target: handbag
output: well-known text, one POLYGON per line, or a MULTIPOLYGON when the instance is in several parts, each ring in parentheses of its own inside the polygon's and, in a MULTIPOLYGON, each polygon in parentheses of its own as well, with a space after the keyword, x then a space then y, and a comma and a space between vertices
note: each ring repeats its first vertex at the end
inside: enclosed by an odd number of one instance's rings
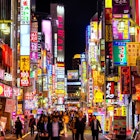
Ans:
POLYGON ((77 131, 76 129, 72 129, 72 131, 75 135, 77 131))
POLYGON ((37 130, 37 126, 35 124, 34 126, 34 130, 37 130))

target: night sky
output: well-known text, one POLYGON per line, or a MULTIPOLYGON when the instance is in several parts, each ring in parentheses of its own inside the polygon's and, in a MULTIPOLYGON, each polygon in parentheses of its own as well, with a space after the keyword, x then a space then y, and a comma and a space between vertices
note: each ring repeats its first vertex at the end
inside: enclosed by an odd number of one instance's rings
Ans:
POLYGON ((95 13, 97 10, 97 0, 36 0, 37 7, 36 8, 37 12, 41 12, 50 13, 50 2, 52 2, 52 3, 56 2, 64 4, 65 10, 65 59, 66 69, 71 69, 71 67, 72 57, 77 53, 81 53, 85 51, 85 31, 86 27, 89 23, 91 18, 95 13))

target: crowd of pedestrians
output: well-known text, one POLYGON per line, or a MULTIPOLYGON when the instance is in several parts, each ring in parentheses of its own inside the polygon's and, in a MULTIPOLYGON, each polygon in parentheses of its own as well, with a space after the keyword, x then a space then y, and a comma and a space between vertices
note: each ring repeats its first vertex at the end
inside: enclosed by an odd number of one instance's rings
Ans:
MULTIPOLYGON (((25 116, 24 125, 24 133, 27 133, 30 127, 31 136, 35 136, 34 135, 35 128, 38 132, 35 139, 38 140, 60 140, 60 137, 67 137, 68 130, 70 130, 72 134, 72 140, 84 140, 84 133, 86 126, 86 115, 84 115, 82 111, 78 112, 74 111, 69 111, 71 112, 54 112, 51 114, 44 115, 43 111, 39 119, 40 120, 36 120, 33 115, 31 117, 28 122, 28 118, 26 117, 25 116)), ((95 115, 93 115, 90 124, 93 140, 98 140, 99 131, 101 130, 101 126, 99 120, 97 120, 95 115)), ((18 116, 16 123, 15 121, 16 135, 18 139, 18 136, 22 137, 22 124, 18 116)))

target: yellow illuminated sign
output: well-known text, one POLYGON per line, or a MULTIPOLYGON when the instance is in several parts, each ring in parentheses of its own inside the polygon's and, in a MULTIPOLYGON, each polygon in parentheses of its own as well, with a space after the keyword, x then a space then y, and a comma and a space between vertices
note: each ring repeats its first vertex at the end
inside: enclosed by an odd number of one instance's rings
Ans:
POLYGON ((42 75, 42 70, 39 68, 37 71, 37 75, 39 76, 42 75))
POLYGON ((66 92, 63 90, 58 90, 58 88, 55 92, 57 93, 55 94, 64 94, 66 92))
POLYGON ((23 71, 30 71, 30 57, 28 56, 20 56, 20 70, 23 71))
POLYGON ((114 109, 114 107, 112 106, 108 106, 107 109, 109 111, 113 111, 114 109))
POLYGON ((97 102, 95 103, 99 102, 103 102, 103 93, 99 90, 94 90, 94 102, 97 102))
POLYGON ((127 111, 125 106, 122 106, 122 116, 126 116, 126 111, 127 111))
POLYGON ((105 0, 105 8, 112 8, 112 0, 105 0))
POLYGON ((140 52, 139 54, 140 50, 140 43, 136 42, 131 42, 127 43, 127 66, 136 66, 136 60, 139 55, 140 57, 140 52))
POLYGON ((105 131, 108 132, 109 132, 110 128, 110 123, 109 119, 105 119, 105 131))

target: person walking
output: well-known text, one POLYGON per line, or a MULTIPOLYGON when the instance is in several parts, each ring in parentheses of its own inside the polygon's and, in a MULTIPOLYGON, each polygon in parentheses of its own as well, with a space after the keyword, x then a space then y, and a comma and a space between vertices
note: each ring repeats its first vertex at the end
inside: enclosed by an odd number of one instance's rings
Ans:
POLYGON ((76 140, 76 130, 75 125, 76 121, 76 117, 74 117, 70 124, 70 129, 72 132, 72 140, 76 140))
POLYGON ((84 118, 83 117, 83 113, 81 112, 80 111, 79 116, 80 117, 76 118, 75 127, 76 131, 75 129, 76 133, 76 140, 79 140, 79 136, 81 136, 81 140, 84 140, 84 135, 85 125, 86 123, 84 118))
POLYGON ((50 125, 48 121, 48 117, 46 116, 44 116, 43 130, 43 133, 41 133, 40 138, 42 140, 49 140, 49 139, 50 133, 49 135, 50 131, 50 125))
POLYGON ((18 140, 18 136, 19 134, 21 139, 22 137, 22 125, 21 121, 19 117, 17 117, 17 119, 15 123, 16 135, 16 136, 18 140))
POLYGON ((63 119, 64 129, 64 133, 65 137, 67 137, 68 127, 69 121, 69 117, 67 113, 65 112, 64 111, 63 119))
POLYGON ((25 116, 24 121, 24 132, 25 134, 28 133, 29 121, 27 116, 25 116))
POLYGON ((92 136, 93 140, 99 140, 99 130, 101 129, 102 131, 101 126, 101 125, 99 121, 94 114, 92 117, 91 125, 90 123, 92 134, 92 136))
POLYGON ((31 130, 31 136, 35 135, 34 134, 34 128, 36 124, 36 122, 34 116, 32 115, 29 122, 29 126, 31 130))
POLYGON ((50 124, 50 132, 51 140, 60 140, 60 131, 63 129, 62 125, 63 124, 58 121, 58 116, 53 116, 53 119, 51 123, 50 124))

